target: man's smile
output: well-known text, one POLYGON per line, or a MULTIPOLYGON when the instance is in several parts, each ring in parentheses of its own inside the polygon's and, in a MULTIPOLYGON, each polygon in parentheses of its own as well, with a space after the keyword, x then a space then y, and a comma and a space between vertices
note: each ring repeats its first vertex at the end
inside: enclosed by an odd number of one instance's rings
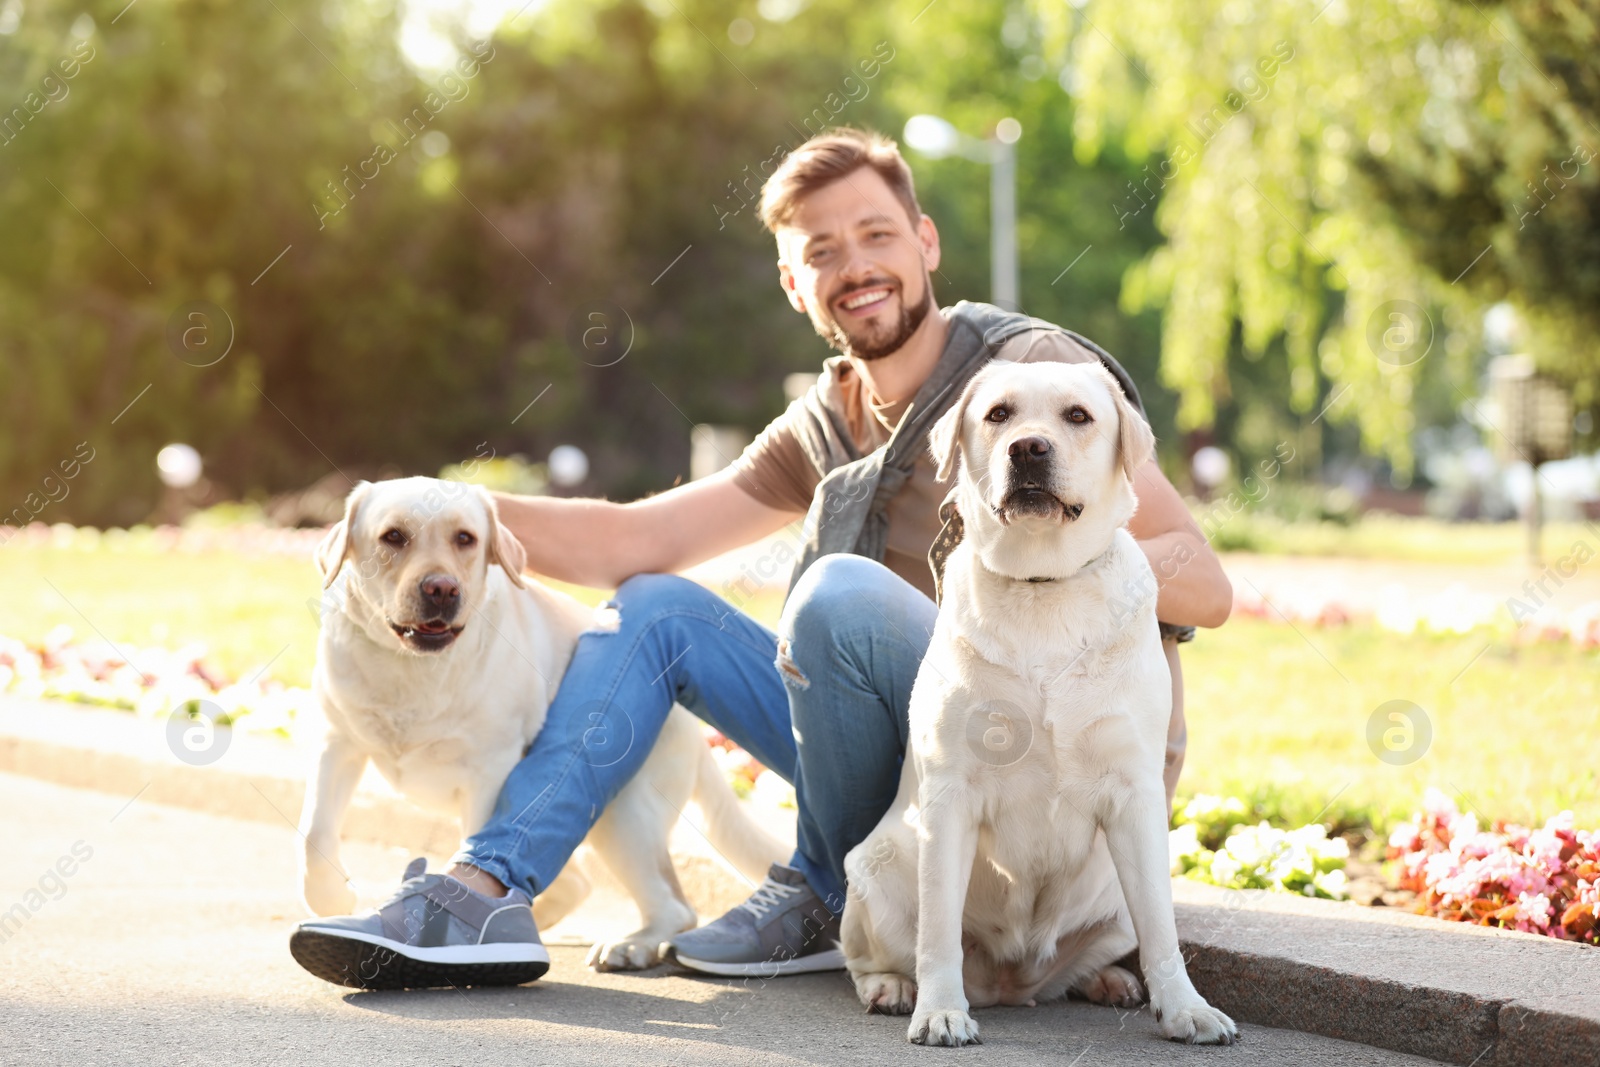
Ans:
POLYGON ((857 315, 868 315, 876 313, 887 301, 894 291, 891 286, 879 286, 870 289, 858 290, 837 301, 837 306, 842 310, 857 315))

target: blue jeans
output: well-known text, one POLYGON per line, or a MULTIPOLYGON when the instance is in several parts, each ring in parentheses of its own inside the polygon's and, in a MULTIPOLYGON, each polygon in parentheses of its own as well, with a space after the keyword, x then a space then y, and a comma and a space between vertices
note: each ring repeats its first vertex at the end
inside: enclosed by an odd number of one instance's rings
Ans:
POLYGON ((776 635, 695 582, 672 575, 642 574, 624 582, 614 597, 621 621, 617 632, 583 634, 538 737, 502 787, 494 815, 454 856, 534 896, 554 880, 610 801, 646 760, 674 703, 681 703, 795 786, 799 816, 797 850, 792 861, 831 910, 841 913, 845 902, 844 855, 870 832, 895 798, 906 741, 910 690, 932 634, 937 609, 931 600, 885 567, 863 557, 836 554, 813 563, 787 600, 776 635))

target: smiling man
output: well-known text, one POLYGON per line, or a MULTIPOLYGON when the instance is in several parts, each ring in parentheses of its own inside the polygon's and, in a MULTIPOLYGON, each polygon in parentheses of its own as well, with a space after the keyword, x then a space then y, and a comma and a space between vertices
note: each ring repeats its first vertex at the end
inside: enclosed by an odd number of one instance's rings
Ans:
MULTIPOLYGON (((843 857, 871 831, 893 799, 906 746, 908 695, 933 629, 939 567, 962 527, 927 449, 927 430, 989 359, 1103 362, 1137 406, 1137 391, 1118 363, 1087 340, 1058 327, 980 303, 938 308, 930 281, 941 256, 936 225, 919 208, 910 171, 891 140, 840 129, 812 139, 789 155, 763 188, 762 217, 777 241, 779 277, 785 295, 840 355, 827 360, 817 385, 773 422, 726 472, 633 503, 501 496, 501 517, 526 547, 529 568, 565 581, 617 589, 618 630, 583 636, 537 740, 507 779, 492 820, 463 844, 448 874, 422 875, 404 882, 391 904, 438 892, 525 903, 553 881, 604 808, 645 760, 674 702, 684 705, 795 785, 799 811, 797 850, 742 904, 714 922, 669 941, 667 955, 686 967, 716 974, 769 976, 844 967, 835 943, 846 891, 843 857), (805 514, 799 565, 775 633, 676 572, 784 528, 805 514), (586 759, 599 702, 602 724, 632 731, 621 758, 586 759)), ((1231 608, 1231 587, 1177 493, 1152 460, 1135 479, 1139 506, 1129 527, 1157 573, 1156 602, 1175 690, 1166 775, 1169 800, 1182 762, 1184 732, 1177 644, 1192 626, 1220 626, 1231 608)), ((328 936, 374 941, 404 957, 422 932, 384 931, 375 913, 302 923, 328 936)), ((453 922, 451 964, 435 964, 440 984, 482 984, 474 952, 492 960, 498 948, 453 922)))

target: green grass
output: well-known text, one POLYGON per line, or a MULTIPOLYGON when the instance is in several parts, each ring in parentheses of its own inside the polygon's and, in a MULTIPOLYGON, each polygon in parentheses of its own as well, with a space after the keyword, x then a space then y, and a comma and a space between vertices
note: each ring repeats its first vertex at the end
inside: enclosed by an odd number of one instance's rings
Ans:
MULTIPOLYGON (((1190 743, 1181 792, 1229 792, 1255 801, 1263 812, 1296 825, 1317 817, 1343 827, 1372 822, 1382 827, 1413 812, 1426 786, 1437 785, 1484 816, 1534 821, 1570 806, 1583 826, 1600 826, 1600 777, 1594 757, 1600 692, 1599 657, 1561 644, 1513 649, 1481 632, 1458 637, 1400 636, 1361 625, 1321 631, 1239 618, 1217 631, 1204 631, 1184 651, 1190 743), (1382 763, 1366 745, 1366 722, 1379 705, 1394 698, 1414 701, 1433 722, 1433 744, 1416 763, 1401 768, 1382 763)), ((320 594, 315 570, 308 560, 209 554, 29 548, 13 544, 0 550, 0 581, 10 594, 0 602, 0 633, 35 641, 63 622, 84 640, 99 632, 116 643, 179 645, 198 640, 210 648, 209 660, 230 676, 245 676, 270 661, 269 675, 291 685, 308 685, 315 653, 316 624, 308 604, 320 594)), ((747 607, 770 626, 781 600, 772 592, 747 607)), ((591 603, 604 595, 594 590, 572 590, 591 603)))
POLYGON ((1294 825, 1316 818, 1384 826, 1411 814, 1428 785, 1439 787, 1482 819, 1540 820, 1563 809, 1573 809, 1581 825, 1600 826, 1600 777, 1594 757, 1600 692, 1599 657, 1562 643, 1513 648, 1480 631, 1460 636, 1401 636, 1364 625, 1320 630, 1238 618, 1217 631, 1204 631, 1183 652, 1190 742, 1180 791, 1240 794, 1294 825), (1406 699, 1421 707, 1432 723, 1432 745, 1410 766, 1393 766, 1379 760, 1367 744, 1367 722, 1381 703, 1406 699))
MULTIPOLYGON (((38 548, 9 545, 0 550, 0 582, 11 594, 0 601, 0 634, 36 643, 61 623, 71 627, 78 641, 92 641, 99 635, 119 645, 180 647, 196 641, 208 646, 207 660, 231 678, 248 677, 270 662, 265 676, 290 685, 309 687, 318 633, 316 611, 322 592, 317 571, 309 559, 245 555, 229 552, 182 554, 135 548, 125 550, 38 548)), ((561 586, 587 602, 594 604, 605 597, 601 591, 561 586)))
MULTIPOLYGON (((1316 556, 1434 562, 1465 565, 1506 563, 1526 558, 1527 532, 1523 523, 1450 523, 1433 519, 1373 513, 1352 524, 1306 520, 1288 521, 1273 515, 1245 510, 1231 515, 1223 503, 1191 505, 1191 509, 1218 551, 1239 551, 1275 555, 1316 556)), ((1580 523, 1554 523, 1545 525, 1541 539, 1547 556, 1554 558, 1582 537, 1593 540, 1580 523)))

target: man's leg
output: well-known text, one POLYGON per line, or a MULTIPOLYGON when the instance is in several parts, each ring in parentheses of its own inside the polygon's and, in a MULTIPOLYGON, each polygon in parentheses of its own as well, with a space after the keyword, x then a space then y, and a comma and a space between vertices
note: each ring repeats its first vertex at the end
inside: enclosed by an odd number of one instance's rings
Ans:
POLYGON ((674 576, 641 575, 624 582, 615 596, 620 622, 616 632, 583 635, 538 738, 507 779, 489 823, 465 841, 453 861, 489 873, 500 883, 534 896, 555 878, 607 805, 645 762, 675 701, 683 705, 786 778, 792 776, 796 755, 783 686, 772 666, 775 635, 694 582, 674 576))
POLYGON ((502 788, 493 817, 454 857, 465 878, 430 875, 413 865, 398 895, 375 914, 314 920, 302 924, 291 943, 297 959, 319 976, 346 985, 475 983, 531 980, 549 963, 526 906, 560 871, 609 802, 647 758, 674 702, 681 702, 785 777, 793 776, 797 756, 785 688, 773 664, 776 636, 695 583, 674 576, 642 575, 623 583, 615 596, 620 621, 616 632, 584 634, 550 707, 545 726, 502 788), (494 968, 507 962, 539 963, 537 971, 494 968))
POLYGON ((842 955, 831 948, 845 901, 844 856, 872 830, 894 799, 908 736, 907 717, 911 687, 931 636, 937 608, 927 597, 879 563, 854 555, 831 555, 816 561, 792 591, 779 626, 778 666, 788 690, 798 757, 793 775, 799 812, 797 851, 788 871, 778 867, 752 898, 713 923, 672 939, 669 955, 688 967, 720 974, 777 974, 842 967, 842 955))
POLYGON ((810 569, 779 623, 779 664, 790 693, 790 706, 799 755, 795 782, 799 805, 797 866, 836 916, 842 912, 845 900, 844 856, 868 835, 894 801, 907 742, 910 692, 931 637, 938 609, 929 598, 881 564, 855 555, 826 556, 810 569))

